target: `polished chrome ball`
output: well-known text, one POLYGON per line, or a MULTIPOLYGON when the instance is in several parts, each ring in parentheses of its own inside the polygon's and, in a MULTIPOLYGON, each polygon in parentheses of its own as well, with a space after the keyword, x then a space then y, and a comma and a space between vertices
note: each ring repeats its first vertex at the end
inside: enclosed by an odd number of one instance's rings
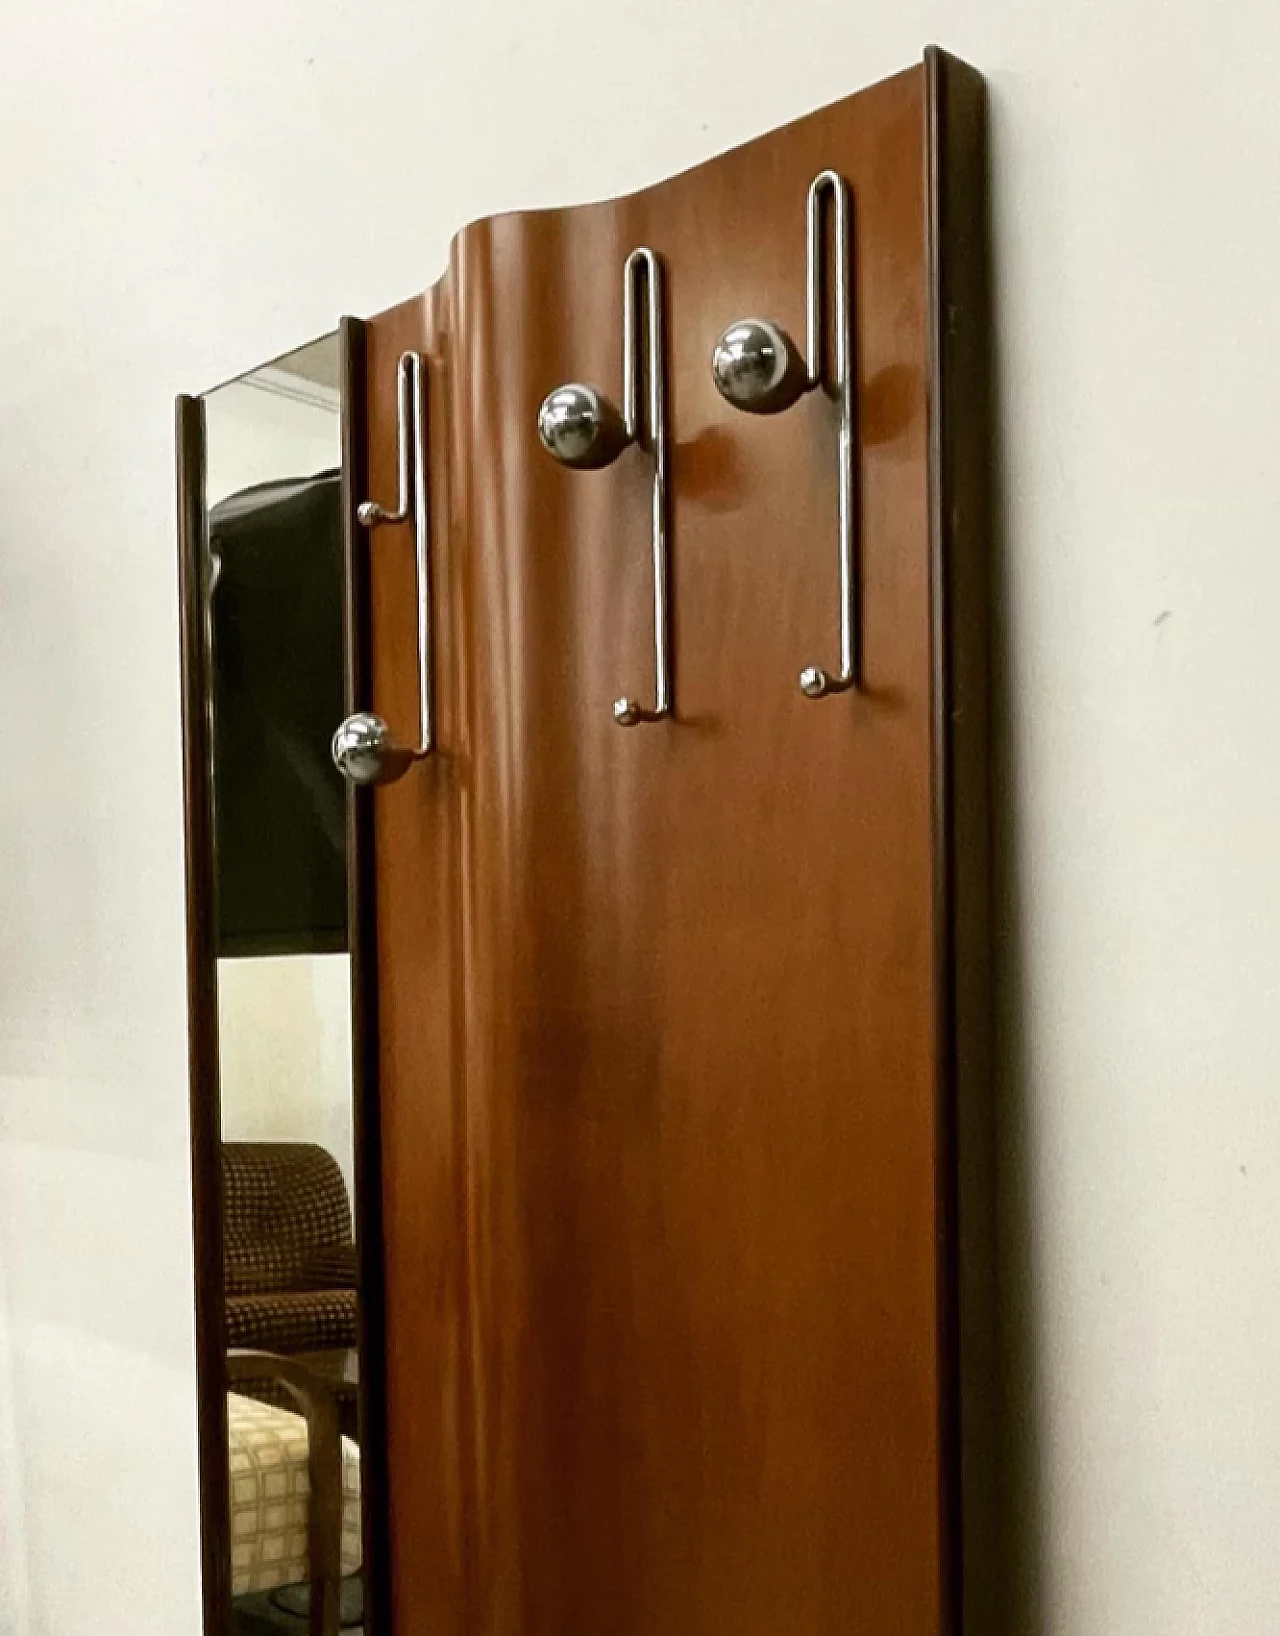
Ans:
POLYGON ((810 385, 805 365, 792 341, 778 325, 763 319, 742 319, 728 326, 714 348, 712 363, 714 381, 721 395, 733 406, 750 413, 767 414, 781 411, 791 406, 810 385))
POLYGON ((580 383, 569 383, 553 390, 543 401, 538 414, 538 433, 543 446, 561 463, 574 469, 596 469, 610 464, 629 442, 622 417, 614 406, 594 388, 580 383))
POLYGON ((385 721, 374 713, 358 713, 346 719, 334 734, 331 747, 332 760, 344 777, 357 786, 368 786, 393 782, 405 772, 413 759, 412 753, 397 746, 385 721))

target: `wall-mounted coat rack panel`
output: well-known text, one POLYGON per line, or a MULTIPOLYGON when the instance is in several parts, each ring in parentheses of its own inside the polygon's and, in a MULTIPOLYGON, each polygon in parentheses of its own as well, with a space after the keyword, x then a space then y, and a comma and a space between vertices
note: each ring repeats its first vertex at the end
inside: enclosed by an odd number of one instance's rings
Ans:
POLYGON ((401 493, 407 516, 352 535, 368 576, 362 708, 412 743, 430 665, 432 750, 395 784, 358 798, 373 838, 377 1001, 368 1023, 380 1086, 391 1613, 402 1636, 793 1635, 931 1636, 980 1625, 979 1547, 984 1526, 983 1393, 961 1385, 984 1361, 981 1110, 988 1105, 984 195, 981 80, 933 51, 923 64, 647 191, 590 207, 503 216, 465 229, 437 286, 365 325, 351 503, 401 493), (423 359, 428 496, 417 536, 403 483, 401 355, 423 359))

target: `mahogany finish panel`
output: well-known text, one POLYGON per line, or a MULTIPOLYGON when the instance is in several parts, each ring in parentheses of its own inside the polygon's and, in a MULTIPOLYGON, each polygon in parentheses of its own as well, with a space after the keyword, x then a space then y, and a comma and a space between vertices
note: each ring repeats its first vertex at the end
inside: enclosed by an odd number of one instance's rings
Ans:
MULTIPOLYGON (((967 779, 967 857, 985 848, 982 623, 958 669, 970 690, 963 754, 952 754, 953 628, 942 614, 953 524, 943 516, 948 337, 930 330, 941 281, 939 75, 972 73, 937 59, 632 198, 479 222, 459 235, 440 285, 367 325, 370 492, 395 493, 395 360, 410 345, 428 356, 440 752, 375 797, 393 1630, 437 1636, 779 1636, 934 1636, 954 1621, 957 1444, 953 1217, 955 772, 967 779), (709 351, 731 318, 767 315, 803 337, 805 191, 826 166, 849 179, 854 209, 863 690, 814 702, 799 694, 798 670, 837 659, 836 407, 819 393, 768 420, 734 413, 713 389, 709 351), (563 470, 538 446, 535 415, 549 388, 575 378, 620 397, 622 262, 642 243, 661 253, 667 270, 676 720, 621 731, 609 714, 615 695, 652 693, 651 463, 635 449, 595 474, 563 470)), ((414 718, 413 555, 408 526, 372 537, 373 706, 406 731, 414 718)), ((984 1073, 982 967, 964 1059, 984 1073)), ((966 954, 985 962, 978 890, 966 954)))
MULTIPOLYGON (((409 348, 427 354, 434 544, 437 729, 443 748, 400 781, 373 794, 377 962, 376 990, 384 1242, 384 1354, 392 1632, 422 1628, 445 1633, 466 1629, 473 1461, 465 1378, 471 1355, 466 1280, 469 1236, 466 1206, 465 1068, 456 1029, 462 984, 460 882, 463 760, 456 702, 455 599, 446 594, 451 547, 446 506, 448 465, 445 336, 434 320, 437 291, 384 313, 366 325, 367 473, 369 495, 394 501, 397 488, 396 370, 400 354, 409 348)), ((417 719, 416 596, 412 523, 366 534, 371 570, 373 700, 404 737, 417 719)))

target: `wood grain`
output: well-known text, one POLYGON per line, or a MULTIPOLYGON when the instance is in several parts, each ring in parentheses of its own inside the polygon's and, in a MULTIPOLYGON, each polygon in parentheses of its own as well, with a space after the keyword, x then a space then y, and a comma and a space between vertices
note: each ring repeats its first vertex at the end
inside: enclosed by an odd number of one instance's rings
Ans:
MULTIPOLYGON (((394 363, 405 345, 426 351, 431 396, 440 755, 376 797, 379 998, 394 1629, 530 1636, 887 1632, 927 1636, 953 1628, 956 1595, 954 1030, 956 870, 956 778, 983 786, 982 731, 952 746, 952 681, 982 668, 945 606, 951 552, 975 547, 974 523, 941 526, 954 473, 942 457, 936 315, 946 250, 931 227, 939 64, 908 72, 640 195, 582 209, 507 216, 466 229, 439 286, 368 324, 369 480, 378 498, 395 491, 394 363), (735 415, 714 393, 709 349, 729 320, 758 312, 803 334, 805 192, 823 167, 839 167, 854 191, 864 691, 813 703, 798 693, 797 671, 837 656, 835 409, 816 395, 773 420, 735 415), (641 242, 663 255, 669 280, 676 721, 619 731, 609 701, 652 686, 648 462, 635 450, 599 474, 565 472, 539 449, 533 425, 544 392, 570 378, 619 394, 622 261, 641 242)), ((413 576, 410 531, 383 529, 372 543, 375 706, 406 729, 414 717, 413 576)))
MULTIPOLYGON (((457 1053, 456 1021, 462 964, 453 953, 461 938, 458 875, 461 797, 451 586, 452 544, 448 529, 447 346, 436 317, 443 303, 433 291, 374 319, 366 329, 369 495, 395 498, 397 479, 396 369, 401 352, 411 348, 427 354, 437 617, 437 725, 445 749, 375 796, 377 999, 385 1275, 385 1387, 391 1563, 391 1630, 462 1630, 469 1606, 470 1420, 468 1391, 466 1161, 461 1119, 465 1088, 457 1053)), ((373 700, 403 741, 413 741, 417 715, 414 550, 411 526, 380 528, 368 538, 372 568, 373 700)))

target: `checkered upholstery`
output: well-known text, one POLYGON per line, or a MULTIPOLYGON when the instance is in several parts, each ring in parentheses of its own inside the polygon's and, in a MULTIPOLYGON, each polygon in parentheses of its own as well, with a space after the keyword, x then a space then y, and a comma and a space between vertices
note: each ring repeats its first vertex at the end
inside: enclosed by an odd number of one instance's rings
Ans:
POLYGON ((358 1297, 351 1210, 340 1166, 321 1146, 301 1143, 227 1143, 223 1144, 225 1312, 226 1346, 287 1354, 357 1345, 358 1297))
POLYGON ((358 1306, 355 1289, 308 1292, 285 1292, 263 1296, 242 1296, 228 1299, 226 1314, 226 1344, 229 1349, 263 1350, 287 1355, 355 1346, 358 1306))
MULTIPOLYGON (((229 1467, 232 1592, 235 1596, 306 1582, 310 1576, 308 1531, 309 1513, 308 1434, 306 1421, 299 1414, 235 1393, 228 1394, 229 1467)), ((358 1450, 350 1440, 342 1439, 342 1573, 352 1574, 361 1566, 360 1466, 358 1450)))
POLYGON ((349 1249, 353 1243, 351 1209, 339 1164, 324 1148, 310 1143, 223 1143, 225 1274, 228 1296, 311 1289, 320 1282, 311 1275, 310 1263, 322 1264, 328 1251, 349 1249))

